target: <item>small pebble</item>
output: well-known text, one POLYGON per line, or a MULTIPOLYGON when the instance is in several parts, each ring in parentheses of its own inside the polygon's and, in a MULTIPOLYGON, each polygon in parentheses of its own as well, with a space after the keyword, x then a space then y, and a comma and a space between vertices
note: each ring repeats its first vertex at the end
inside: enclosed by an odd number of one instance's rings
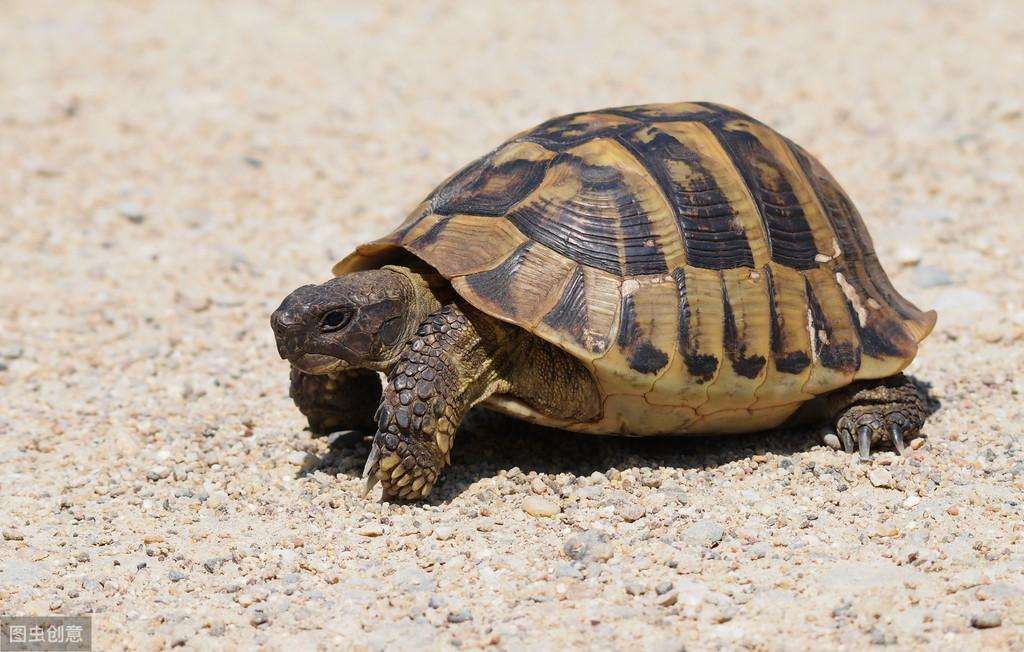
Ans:
POLYGON ((2 533, 3 539, 9 541, 24 541, 24 535, 20 531, 11 529, 5 529, 2 533))
POLYGON ((523 502, 522 507, 524 511, 533 516, 542 517, 551 517, 561 513, 561 507, 552 501, 538 496, 528 496, 523 502))
POLYGON ((922 254, 919 248, 908 244, 900 245, 896 252, 896 259, 901 265, 908 266, 913 266, 920 262, 922 254))
POLYGON ((177 570, 171 570, 168 574, 168 578, 173 582, 177 582, 186 579, 187 575, 177 570))
POLYGON ((971 619, 971 626, 978 629, 984 629, 1000 627, 1002 624, 1002 616, 998 612, 992 611, 986 611, 986 612, 972 616, 971 619))
POLYGON ((598 530, 592 529, 572 537, 563 546, 563 551, 571 560, 587 562, 604 562, 612 558, 614 551, 607 534, 598 530))
POLYGON ((376 522, 372 522, 364 525, 357 530, 357 534, 367 537, 374 537, 381 536, 384 532, 384 526, 380 523, 376 522))
POLYGON ((678 600, 678 592, 674 591, 670 591, 657 596, 655 602, 660 606, 668 607, 674 605, 678 600))
POLYGON ((452 611, 447 614, 447 622, 455 624, 466 622, 472 620, 472 615, 468 610, 462 609, 464 610, 452 611))
POLYGON ((535 477, 531 482, 531 490, 534 494, 543 495, 548 493, 548 487, 541 478, 535 477))
POLYGON ((149 470, 146 477, 151 481, 155 481, 167 478, 171 473, 171 469, 165 466, 156 466, 149 470))
POLYGON ((711 521, 703 520, 694 523, 684 530, 683 535, 683 539, 693 545, 710 548, 716 546, 722 539, 724 535, 724 529, 719 525, 711 521))
POLYGON ((227 558, 219 557, 209 559, 203 562, 203 566, 205 570, 210 573, 215 573, 222 565, 228 561, 227 558))
POLYGON ((124 203, 118 206, 118 211, 121 216, 130 222, 135 224, 139 224, 143 223, 146 217, 142 209, 137 205, 133 203, 124 203))
POLYGON ((736 611, 735 607, 729 606, 725 606, 714 611, 712 615, 712 621, 718 624, 721 624, 735 619, 736 611))
POLYGON ((434 538, 441 541, 451 540, 455 535, 454 529, 448 526, 440 526, 435 528, 433 534, 434 538))
POLYGON ((257 627, 268 622, 269 619, 266 613, 260 610, 256 610, 253 614, 250 619, 250 624, 255 627, 257 627))
POLYGON ((626 593, 633 596, 637 596, 641 595, 646 592, 645 586, 637 582, 630 582, 626 584, 625 589, 626 593))
POLYGON ((631 523, 636 521, 645 516, 646 510, 644 506, 634 503, 626 503, 624 504, 620 504, 616 509, 616 513, 625 521, 631 523))
POLYGON ((886 468, 874 468, 869 473, 868 478, 872 485, 879 488, 892 488, 894 481, 892 474, 886 468))

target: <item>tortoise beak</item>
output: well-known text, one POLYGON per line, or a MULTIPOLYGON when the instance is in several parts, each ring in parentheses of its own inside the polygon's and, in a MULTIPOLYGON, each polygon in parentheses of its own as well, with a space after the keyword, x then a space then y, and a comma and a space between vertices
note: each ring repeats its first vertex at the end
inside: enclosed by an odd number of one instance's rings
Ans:
POLYGON ((308 353, 289 358, 290 363, 301 372, 313 375, 321 375, 331 373, 345 368, 349 366, 346 361, 332 356, 312 353, 308 353))

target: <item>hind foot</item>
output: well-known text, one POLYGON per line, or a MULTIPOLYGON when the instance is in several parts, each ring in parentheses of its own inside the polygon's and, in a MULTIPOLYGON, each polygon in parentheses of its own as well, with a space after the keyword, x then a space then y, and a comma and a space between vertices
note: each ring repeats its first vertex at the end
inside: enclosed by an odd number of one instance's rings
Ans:
POLYGON ((851 453, 858 450, 861 460, 869 460, 871 447, 889 443, 901 455, 905 448, 905 442, 918 433, 927 416, 926 397, 920 388, 902 374, 882 379, 858 381, 827 396, 830 423, 835 425, 835 432, 845 451, 851 453))

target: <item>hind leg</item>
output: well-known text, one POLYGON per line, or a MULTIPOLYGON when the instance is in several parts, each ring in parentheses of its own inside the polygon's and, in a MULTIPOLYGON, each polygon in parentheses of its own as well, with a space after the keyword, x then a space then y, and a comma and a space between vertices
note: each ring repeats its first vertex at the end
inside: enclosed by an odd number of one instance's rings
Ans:
POLYGON ((324 375, 309 375, 292 367, 290 395, 297 407, 307 417, 310 429, 314 434, 321 435, 341 430, 354 430, 370 432, 374 429, 373 414, 380 400, 382 388, 380 378, 375 371, 353 370, 324 375))
POLYGON ((836 433, 845 450, 852 453, 856 447, 862 460, 868 460, 872 445, 888 442, 902 455, 906 439, 916 434, 924 423, 927 414, 926 397, 923 391, 902 373, 888 378, 859 381, 826 396, 829 423, 835 425, 836 433))

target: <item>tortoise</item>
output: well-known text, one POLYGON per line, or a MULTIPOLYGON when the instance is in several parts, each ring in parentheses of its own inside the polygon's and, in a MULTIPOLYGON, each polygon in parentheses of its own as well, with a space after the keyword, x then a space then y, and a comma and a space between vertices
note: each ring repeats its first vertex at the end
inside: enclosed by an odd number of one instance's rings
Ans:
POLYGON ((622 107, 556 117, 512 138, 441 183, 390 235, 361 246, 334 266, 331 281, 297 288, 271 316, 279 354, 291 364, 291 395, 315 432, 348 429, 376 431, 364 472, 368 492, 379 480, 387 498, 426 498, 450 459, 456 431, 466 412, 476 404, 539 424, 577 432, 639 436, 751 432, 775 428, 803 414, 817 414, 845 450, 868 459, 872 445, 892 445, 900 452, 926 419, 925 396, 902 372, 934 325, 937 314, 920 310, 896 291, 882 268, 858 210, 823 165, 808 152, 761 122, 729 106, 696 102, 622 107))

